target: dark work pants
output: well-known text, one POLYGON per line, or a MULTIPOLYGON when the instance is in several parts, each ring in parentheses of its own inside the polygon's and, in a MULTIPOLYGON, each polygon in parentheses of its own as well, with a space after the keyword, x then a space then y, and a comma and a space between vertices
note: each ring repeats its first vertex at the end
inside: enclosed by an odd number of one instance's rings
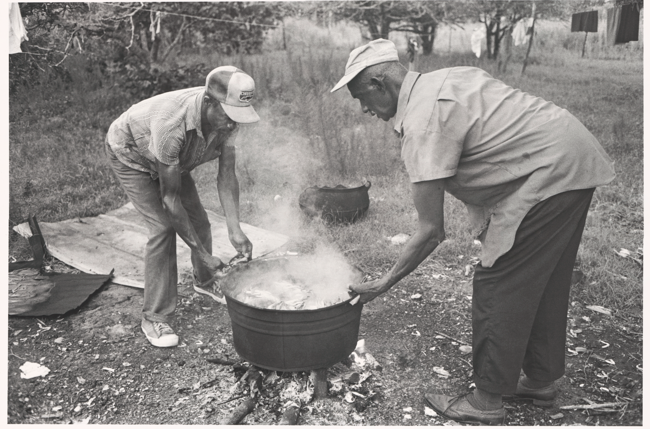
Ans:
POLYGON ((530 210, 518 228, 513 247, 489 268, 478 265, 474 275, 472 308, 474 380, 476 387, 491 393, 511 394, 515 391, 521 368, 530 379, 552 382, 564 375, 566 330, 569 293, 573 268, 594 189, 563 192, 539 203, 530 210))

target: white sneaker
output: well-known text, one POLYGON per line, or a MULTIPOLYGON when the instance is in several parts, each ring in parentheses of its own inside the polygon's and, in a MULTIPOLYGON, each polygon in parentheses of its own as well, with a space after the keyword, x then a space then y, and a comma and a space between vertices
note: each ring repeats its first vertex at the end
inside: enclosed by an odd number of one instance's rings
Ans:
POLYGON ((221 291, 216 281, 207 286, 200 287, 201 283, 194 275, 193 285, 193 289, 198 293, 206 295, 210 297, 221 304, 226 305, 226 301, 224 296, 221 291))
POLYGON ((169 324, 162 322, 152 322, 142 318, 141 327, 143 332, 151 344, 157 347, 173 347, 178 345, 179 339, 169 324))

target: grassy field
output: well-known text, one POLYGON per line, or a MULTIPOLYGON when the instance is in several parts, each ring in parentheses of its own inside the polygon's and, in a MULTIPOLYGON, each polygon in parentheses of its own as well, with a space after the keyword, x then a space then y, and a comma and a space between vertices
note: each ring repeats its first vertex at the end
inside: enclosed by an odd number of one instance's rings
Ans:
MULTIPOLYGON (((415 229, 416 213, 412 204, 407 176, 399 157, 399 143, 390 124, 363 115, 345 89, 333 95, 328 92, 341 75, 350 49, 362 40, 357 28, 339 24, 328 30, 301 20, 287 24, 289 50, 281 51, 278 33, 270 33, 265 54, 227 58, 202 53, 177 60, 181 63, 203 62, 211 66, 234 64, 254 76, 258 87, 257 109, 263 121, 245 128, 238 146, 238 172, 241 188, 241 216, 243 221, 336 248, 369 273, 378 274, 390 268, 400 250, 386 239, 398 233, 410 233, 415 229), (311 185, 361 184, 364 179, 371 180, 371 205, 366 219, 353 225, 331 227, 303 218, 296 201, 301 191, 311 185)), ((643 63, 641 49, 626 47, 592 50, 582 59, 570 32, 545 34, 541 29, 538 43, 534 45, 526 75, 520 76, 523 49, 517 47, 506 72, 498 72, 495 64, 464 51, 460 42, 447 50, 448 32, 441 36, 433 56, 420 58, 419 70, 424 72, 447 66, 470 65, 481 67, 510 85, 539 96, 568 109, 590 129, 616 162, 617 178, 611 185, 597 189, 578 258, 586 279, 574 289, 574 295, 587 304, 596 304, 619 310, 642 308, 642 269, 636 263, 613 252, 622 248, 634 251, 643 246, 643 63)), ((10 101, 10 181, 9 230, 33 212, 43 222, 96 215, 118 207, 127 201, 105 160, 102 148, 105 132, 112 121, 135 101, 112 83, 111 78, 81 67, 73 70, 74 84, 52 83, 12 94, 10 101)), ((438 269, 478 256, 478 251, 467 231, 465 207, 450 196, 446 202, 447 241, 428 259, 428 266, 438 269)), ((220 212, 216 188, 216 165, 203 165, 194 172, 206 208, 220 212)), ((9 255, 19 258, 28 256, 26 240, 9 231, 9 255)), ((455 29, 451 35, 461 41, 463 32, 455 29)))

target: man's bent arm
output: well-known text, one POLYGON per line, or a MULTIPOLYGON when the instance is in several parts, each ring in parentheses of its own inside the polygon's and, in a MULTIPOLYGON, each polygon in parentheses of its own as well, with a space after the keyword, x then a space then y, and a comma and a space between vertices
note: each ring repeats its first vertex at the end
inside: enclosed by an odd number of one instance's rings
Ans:
POLYGON ((414 203, 418 214, 418 229, 408 242, 399 257, 397 262, 383 278, 385 285, 389 288, 414 270, 445 239, 444 224, 444 197, 445 179, 420 182, 412 184, 412 191, 414 203))
POLYGON ((167 213, 172 225, 176 232, 192 251, 197 252, 201 259, 210 269, 214 270, 218 269, 215 258, 205 250, 192 224, 185 208, 183 207, 180 195, 181 189, 181 174, 179 165, 166 165, 157 161, 157 169, 159 177, 161 190, 163 207, 167 213))
POLYGON ((232 244, 239 252, 245 255, 249 258, 252 256, 252 244, 241 229, 239 215, 239 183, 237 178, 235 169, 236 163, 236 150, 234 145, 224 144, 219 160, 219 169, 217 179, 217 186, 220 202, 225 214, 229 237, 232 244))

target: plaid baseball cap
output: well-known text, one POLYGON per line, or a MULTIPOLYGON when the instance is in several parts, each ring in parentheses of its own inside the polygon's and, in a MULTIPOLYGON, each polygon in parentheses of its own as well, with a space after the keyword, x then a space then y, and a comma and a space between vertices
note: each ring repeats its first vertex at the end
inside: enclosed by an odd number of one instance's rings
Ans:
POLYGON ((399 61, 398 52, 393 42, 385 39, 377 39, 353 50, 349 56, 344 75, 331 91, 334 92, 346 85, 363 70, 370 66, 385 62, 395 61, 399 61))
POLYGON ((260 118, 251 105, 255 90, 255 82, 250 76, 241 70, 233 66, 221 66, 211 71, 206 78, 206 90, 207 94, 219 101, 227 115, 234 121, 238 123, 253 123, 259 121, 260 118))

